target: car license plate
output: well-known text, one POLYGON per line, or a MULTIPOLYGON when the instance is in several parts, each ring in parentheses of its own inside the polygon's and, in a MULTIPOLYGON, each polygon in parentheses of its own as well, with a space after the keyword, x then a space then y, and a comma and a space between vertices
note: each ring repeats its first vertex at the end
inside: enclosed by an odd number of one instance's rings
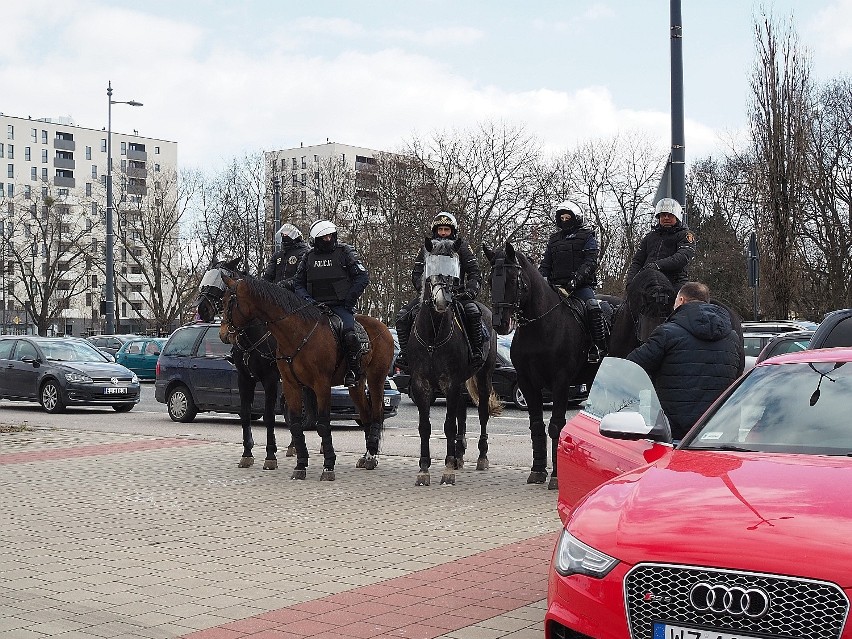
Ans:
POLYGON ((755 639, 753 636, 736 633, 721 632, 713 630, 703 630, 660 623, 654 623, 654 639, 755 639))
POLYGON ((391 398, 389 397, 385 397, 383 398, 384 406, 389 407, 391 406, 391 398))
POLYGON ((127 387, 107 387, 103 390, 105 394, 127 394, 127 387))

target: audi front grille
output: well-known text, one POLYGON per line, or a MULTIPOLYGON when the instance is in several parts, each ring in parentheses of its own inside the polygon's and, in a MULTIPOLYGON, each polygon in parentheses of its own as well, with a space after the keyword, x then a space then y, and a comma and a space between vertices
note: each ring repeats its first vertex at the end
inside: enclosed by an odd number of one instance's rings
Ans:
POLYGON ((655 622, 692 628, 775 638, 837 639, 841 635, 849 610, 849 602, 841 588, 833 583, 776 575, 663 564, 637 564, 625 577, 624 589, 626 609, 632 639, 653 639, 655 622))

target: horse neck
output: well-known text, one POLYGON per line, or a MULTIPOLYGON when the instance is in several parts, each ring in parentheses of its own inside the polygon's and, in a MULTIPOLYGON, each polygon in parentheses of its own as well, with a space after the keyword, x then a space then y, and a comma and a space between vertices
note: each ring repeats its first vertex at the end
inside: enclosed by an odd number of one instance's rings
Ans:
POLYGON ((452 330, 452 324, 455 320, 455 302, 450 303, 447 310, 443 313, 436 311, 431 303, 431 296, 424 296, 421 306, 416 319, 416 325, 418 333, 425 339, 432 339, 445 337, 452 330))
MULTIPOLYGON (((254 313, 249 319, 249 324, 245 330, 252 326, 255 319, 261 322, 264 329, 269 331, 279 346, 285 350, 302 343, 305 339, 317 325, 317 320, 304 318, 296 313, 288 313, 279 307, 274 305, 270 308, 251 291, 247 291, 247 302, 251 303, 254 313)), ((319 320, 320 328, 324 322, 319 320)))
POLYGON ((543 314, 561 302, 560 296, 547 283, 545 279, 530 262, 522 266, 522 271, 528 283, 528 288, 526 296, 521 302, 519 307, 524 317, 528 319, 533 319, 543 314))

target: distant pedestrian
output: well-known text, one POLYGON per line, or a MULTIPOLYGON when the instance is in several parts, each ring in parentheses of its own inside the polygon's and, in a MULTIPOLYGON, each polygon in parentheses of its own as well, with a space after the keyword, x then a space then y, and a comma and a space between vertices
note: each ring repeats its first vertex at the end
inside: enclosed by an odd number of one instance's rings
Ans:
POLYGON ((662 407, 670 422, 673 438, 678 441, 686 434, 704 412, 739 375, 742 350, 741 338, 733 328, 728 310, 709 301, 710 294, 707 286, 698 282, 686 282, 678 292, 673 311, 666 322, 657 327, 646 342, 632 351, 626 358, 638 364, 651 376, 662 407))

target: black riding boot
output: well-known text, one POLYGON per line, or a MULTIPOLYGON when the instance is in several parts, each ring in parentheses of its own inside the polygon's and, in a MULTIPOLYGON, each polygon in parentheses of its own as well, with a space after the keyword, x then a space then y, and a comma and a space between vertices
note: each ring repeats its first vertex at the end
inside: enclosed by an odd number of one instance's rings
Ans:
POLYGON ((607 342, 606 327, 603 313, 598 299, 591 299, 586 302, 587 313, 592 341, 592 345, 589 350, 588 359, 589 363, 597 363, 601 361, 606 354, 607 342))
POLYGON ((344 385, 347 387, 354 387, 360 374, 359 363, 360 341, 353 328, 344 333, 343 340, 348 362, 348 367, 344 379, 344 385))
POLYGON ((481 313, 475 303, 466 303, 464 307, 466 318, 466 325, 471 348, 471 367, 477 370, 482 367, 484 361, 482 355, 483 340, 484 340, 481 322, 481 313))
POLYGON ((396 365, 402 367, 407 367, 408 365, 406 358, 407 344, 409 340, 412 328, 414 312, 407 305, 399 311, 395 324, 400 350, 396 360, 396 365))

